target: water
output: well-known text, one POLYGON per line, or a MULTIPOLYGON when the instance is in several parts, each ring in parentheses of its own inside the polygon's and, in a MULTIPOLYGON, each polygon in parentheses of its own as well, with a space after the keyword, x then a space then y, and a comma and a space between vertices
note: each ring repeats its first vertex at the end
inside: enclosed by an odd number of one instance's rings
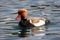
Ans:
POLYGON ((44 40, 60 40, 60 9, 59 4, 60 6, 60 0, 0 0, 0 40, 41 40, 39 39, 44 40), (17 11, 19 8, 23 8, 27 9, 29 14, 28 13, 28 17, 32 17, 30 16, 37 17, 44 17, 50 20, 52 22, 48 25, 44 27, 46 27, 45 35, 46 34, 45 36, 31 36, 33 37, 29 36, 31 37, 21 38, 17 36, 19 35, 12 35, 12 33, 17 32, 19 31, 18 22, 19 21, 15 20, 16 14, 17 16, 17 11), (57 8, 56 6, 57 4, 57 8))

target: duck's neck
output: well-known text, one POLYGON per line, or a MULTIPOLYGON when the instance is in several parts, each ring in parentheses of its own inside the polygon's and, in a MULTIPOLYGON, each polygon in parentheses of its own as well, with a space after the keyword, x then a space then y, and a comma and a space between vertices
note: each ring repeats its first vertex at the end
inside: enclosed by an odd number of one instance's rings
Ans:
POLYGON ((21 15, 21 19, 22 21, 26 21, 28 19, 26 17, 22 16, 21 15))

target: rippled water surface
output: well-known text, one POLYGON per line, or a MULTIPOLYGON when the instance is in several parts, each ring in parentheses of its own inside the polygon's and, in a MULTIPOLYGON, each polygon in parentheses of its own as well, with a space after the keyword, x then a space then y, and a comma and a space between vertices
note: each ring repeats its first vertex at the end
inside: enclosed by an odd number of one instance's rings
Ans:
POLYGON ((60 0, 0 0, 0 40, 41 40, 39 39, 44 40, 60 40, 60 0), (15 21, 16 14, 17 16, 17 11, 19 8, 23 8, 27 9, 29 14, 28 13, 28 17, 44 17, 50 20, 52 22, 48 25, 44 27, 46 27, 45 35, 46 34, 45 36, 31 36, 33 37, 29 36, 31 37, 21 38, 17 36, 19 35, 13 35, 12 33, 18 32, 19 30, 18 23, 19 19, 18 22, 16 19, 15 21), (57 5, 57 6, 56 7, 56 5, 57 5))

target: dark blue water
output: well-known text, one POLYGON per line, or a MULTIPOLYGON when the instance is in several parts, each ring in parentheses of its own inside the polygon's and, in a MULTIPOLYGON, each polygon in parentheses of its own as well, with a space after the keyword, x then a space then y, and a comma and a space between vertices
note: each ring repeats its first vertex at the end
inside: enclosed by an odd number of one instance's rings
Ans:
POLYGON ((0 0, 0 40, 60 40, 60 0, 0 0), (17 36, 19 35, 13 35, 12 33, 18 32, 19 30, 18 23, 19 19, 18 21, 16 20, 15 19, 16 15, 17 17, 17 11, 19 8, 23 8, 27 9, 29 14, 28 13, 28 17, 44 17, 50 20, 51 22, 49 25, 45 26, 46 30, 46 32, 45 30, 43 34, 47 34, 43 36, 30 36, 25 38, 21 38, 17 36))

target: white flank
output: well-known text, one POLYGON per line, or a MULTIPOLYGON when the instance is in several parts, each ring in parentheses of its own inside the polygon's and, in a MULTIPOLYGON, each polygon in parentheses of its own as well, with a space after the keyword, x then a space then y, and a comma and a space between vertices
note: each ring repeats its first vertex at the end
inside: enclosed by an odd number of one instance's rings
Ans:
MULTIPOLYGON (((45 24, 45 21, 41 20, 40 19, 38 23, 34 23, 35 26, 41 26, 45 24)), ((32 23, 31 19, 30 22, 31 23, 32 23)))

